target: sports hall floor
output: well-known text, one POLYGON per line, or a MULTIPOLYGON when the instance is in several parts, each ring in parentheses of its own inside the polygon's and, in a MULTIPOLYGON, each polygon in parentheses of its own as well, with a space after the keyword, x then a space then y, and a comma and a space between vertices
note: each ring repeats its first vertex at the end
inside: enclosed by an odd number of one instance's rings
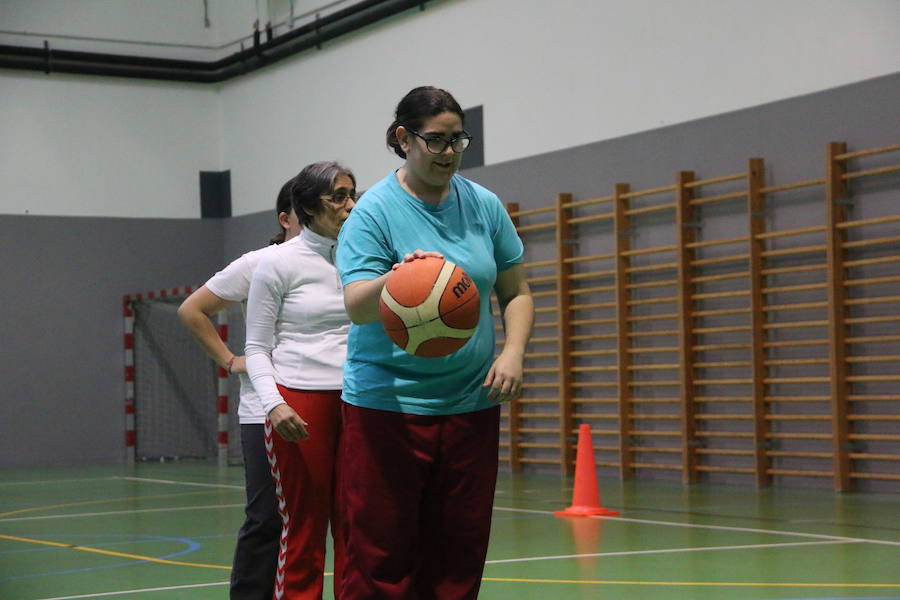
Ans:
MULTIPOLYGON (((741 487, 599 480, 603 506, 622 511, 619 518, 561 519, 551 513, 571 503, 571 482, 548 476, 500 474, 492 539, 480 599, 839 599, 900 600, 900 496, 791 489, 756 490, 741 487)), ((130 471, 125 467, 0 471, 0 600, 57 600, 81 598, 191 599, 225 598, 234 534, 242 519, 242 468, 220 468, 204 463, 140 464, 130 471)), ((326 599, 331 595, 331 576, 326 578, 326 599)))

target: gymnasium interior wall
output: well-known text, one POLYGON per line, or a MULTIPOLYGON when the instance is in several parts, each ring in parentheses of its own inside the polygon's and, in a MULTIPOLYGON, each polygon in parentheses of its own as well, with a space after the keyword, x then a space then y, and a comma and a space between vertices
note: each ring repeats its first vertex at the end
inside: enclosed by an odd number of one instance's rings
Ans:
MULTIPOLYGON (((382 143, 397 98, 411 86, 428 81, 454 91, 464 106, 484 105, 486 166, 463 173, 525 208, 548 205, 560 191, 582 198, 608 194, 614 182, 629 182, 636 188, 669 184, 678 169, 721 174, 743 166, 750 156, 765 156, 772 174, 782 180, 820 176, 823 144, 836 139, 858 148, 896 143, 900 89, 900 39, 896 34, 898 4, 888 1, 862 2, 849 12, 843 2, 708 3, 604 2, 566 3, 445 0, 360 32, 220 87, 0 71, 0 241, 0 277, 3 398, 0 404, 0 467, 116 463, 124 461, 121 295, 201 282, 241 253, 264 244, 276 229, 272 208, 279 185, 307 162, 336 157, 353 167, 362 186, 369 186, 401 163, 382 143), (198 170, 232 170, 232 219, 199 220, 198 170)), ((803 206, 787 213, 779 228, 804 221, 803 206)))

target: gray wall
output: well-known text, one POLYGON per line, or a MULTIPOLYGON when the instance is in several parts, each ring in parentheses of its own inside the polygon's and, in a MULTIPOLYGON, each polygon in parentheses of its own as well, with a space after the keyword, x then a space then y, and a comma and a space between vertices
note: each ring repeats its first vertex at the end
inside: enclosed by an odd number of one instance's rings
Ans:
MULTIPOLYGON (((0 404, 0 467, 113 463, 124 461, 121 298, 123 294, 202 282, 228 261, 248 250, 264 245, 277 228, 271 211, 221 221, 0 216, 0 340, 3 350, 0 372, 4 384, 0 404)), ((896 143, 900 120, 895 101, 900 95, 900 74, 894 75, 808 96, 525 159, 468 170, 464 174, 496 191, 505 201, 517 201, 524 207, 547 206, 558 192, 572 192, 576 199, 607 195, 615 182, 629 182, 636 189, 671 183, 676 171, 694 169, 700 177, 743 171, 749 156, 765 156, 771 174, 781 182, 820 177, 824 144, 832 140, 848 141, 855 149, 896 143)), ((491 120, 490 106, 485 106, 484 119, 491 120)), ((788 219, 776 228, 789 227, 788 219)))

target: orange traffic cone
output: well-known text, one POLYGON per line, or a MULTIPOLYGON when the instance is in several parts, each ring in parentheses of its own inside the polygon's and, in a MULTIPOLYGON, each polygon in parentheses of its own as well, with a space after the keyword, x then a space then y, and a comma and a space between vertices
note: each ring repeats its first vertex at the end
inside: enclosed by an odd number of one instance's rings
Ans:
POLYGON ((558 516, 593 516, 597 515, 610 516, 616 515, 620 513, 603 507, 600 504, 596 468, 589 424, 582 424, 579 429, 579 433, 576 457, 575 479, 572 505, 565 509, 554 513, 558 516))

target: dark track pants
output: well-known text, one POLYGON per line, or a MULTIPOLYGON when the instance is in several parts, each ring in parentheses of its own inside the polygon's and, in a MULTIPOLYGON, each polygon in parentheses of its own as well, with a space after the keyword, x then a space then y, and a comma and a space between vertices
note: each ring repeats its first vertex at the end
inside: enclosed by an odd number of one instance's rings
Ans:
POLYGON ((338 577, 343 559, 343 547, 340 536, 340 521, 337 515, 334 490, 337 446, 341 428, 340 411, 340 391, 319 391, 297 390, 278 386, 282 397, 308 424, 309 439, 298 442, 287 442, 266 423, 266 445, 282 521, 281 542, 275 574, 274 599, 315 600, 322 598, 326 537, 330 520, 333 534, 335 554, 335 590, 339 584, 338 577))
POLYGON ((422 416, 363 408, 344 403, 342 407, 342 434, 339 455, 340 489, 347 549, 339 600, 461 600, 477 598, 487 551, 498 462, 499 407, 462 415, 422 416))
POLYGON ((273 593, 281 524, 276 507, 275 488, 272 478, 264 444, 264 424, 241 424, 241 442, 245 471, 246 502, 244 523, 239 531, 234 554, 231 577, 230 600, 269 600, 273 593))

